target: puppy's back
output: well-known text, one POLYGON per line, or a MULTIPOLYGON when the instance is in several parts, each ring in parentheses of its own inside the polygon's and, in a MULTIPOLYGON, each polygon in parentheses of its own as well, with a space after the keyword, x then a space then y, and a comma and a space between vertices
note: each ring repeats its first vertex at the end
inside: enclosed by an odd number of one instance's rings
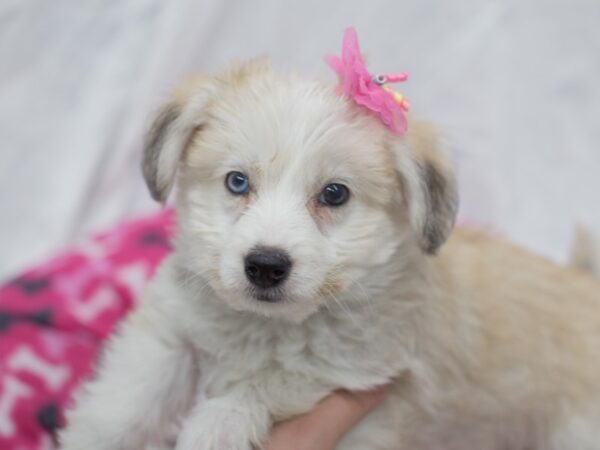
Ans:
POLYGON ((529 386, 527 398, 540 401, 540 408, 549 408, 553 399, 559 404, 565 395, 575 402, 595 394, 600 401, 600 389, 596 389, 600 375, 600 283, 590 275, 574 268, 563 267, 544 258, 532 254, 509 243, 481 232, 457 229, 435 263, 447 290, 447 299, 458 310, 471 317, 470 331, 475 343, 470 350, 477 353, 467 359, 474 362, 471 375, 483 385, 492 385, 500 389, 512 389, 517 382, 529 386))

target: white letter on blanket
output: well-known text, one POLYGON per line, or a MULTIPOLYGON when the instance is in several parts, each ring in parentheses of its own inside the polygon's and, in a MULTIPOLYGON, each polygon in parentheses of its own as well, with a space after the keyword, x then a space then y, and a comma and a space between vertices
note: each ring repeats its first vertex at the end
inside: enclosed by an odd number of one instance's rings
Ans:
POLYGON ((25 384, 20 382, 16 377, 6 375, 2 384, 4 388, 0 398, 0 435, 9 438, 15 433, 15 426, 12 420, 12 411, 20 397, 27 397, 32 394, 32 390, 25 384))
POLYGON ((7 367, 15 372, 20 371, 25 371, 33 374, 45 381, 48 387, 55 391, 61 388, 68 378, 70 374, 69 368, 65 366, 57 366, 46 361, 35 354, 29 347, 24 346, 17 349, 8 360, 7 367))

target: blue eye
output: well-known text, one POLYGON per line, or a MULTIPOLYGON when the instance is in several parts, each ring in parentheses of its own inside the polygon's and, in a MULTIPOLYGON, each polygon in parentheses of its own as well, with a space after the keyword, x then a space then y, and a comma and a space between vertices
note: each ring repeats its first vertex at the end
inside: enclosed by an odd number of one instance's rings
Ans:
POLYGON ((237 195, 243 195, 249 192, 250 186, 248 177, 244 174, 237 171, 233 171, 228 173, 225 180, 225 184, 227 188, 232 194, 237 195))
POLYGON ((325 205, 330 206, 339 206, 347 202, 349 198, 350 194, 349 190, 344 184, 333 183, 326 186, 322 191, 319 198, 319 202, 325 205))

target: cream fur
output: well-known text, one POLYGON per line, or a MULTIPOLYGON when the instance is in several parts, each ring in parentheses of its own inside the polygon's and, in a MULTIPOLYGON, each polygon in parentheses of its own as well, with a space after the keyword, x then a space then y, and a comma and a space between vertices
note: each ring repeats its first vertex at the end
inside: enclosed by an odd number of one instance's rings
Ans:
POLYGON ((571 250, 570 261, 571 265, 594 275, 600 279, 600 242, 598 242, 592 234, 590 230, 582 225, 578 225, 575 232, 575 235, 571 250))
POLYGON ((273 423, 307 411, 335 388, 368 389, 392 380, 394 388, 386 402, 348 434, 338 448, 342 450, 506 450, 600 449, 600 285, 589 276, 554 264, 478 232, 458 229, 436 256, 431 255, 451 231, 456 207, 453 175, 432 129, 411 119, 409 136, 394 139, 382 125, 334 93, 332 88, 275 73, 265 62, 253 62, 220 77, 198 79, 174 100, 180 112, 174 125, 160 123, 150 141, 162 143, 145 171, 159 198, 165 198, 179 164, 177 204, 180 226, 176 252, 164 263, 139 308, 127 319, 107 350, 97 377, 86 385, 68 418, 70 425, 62 435, 64 450, 132 450, 162 443, 178 416, 184 419, 174 447, 178 450, 249 450, 262 445, 273 423), (248 250, 258 244, 284 247, 295 262, 281 303, 267 304, 248 298, 241 259, 248 250), (331 210, 314 203, 321 188, 331 181, 347 183, 353 195, 347 205, 331 210), (248 197, 234 197, 225 190, 223 179, 230 170, 245 171, 254 185, 248 197))

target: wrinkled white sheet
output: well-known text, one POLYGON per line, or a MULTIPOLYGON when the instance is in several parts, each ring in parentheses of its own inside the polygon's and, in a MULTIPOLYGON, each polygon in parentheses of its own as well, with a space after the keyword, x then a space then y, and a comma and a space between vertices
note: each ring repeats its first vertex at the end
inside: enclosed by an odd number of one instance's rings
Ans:
POLYGON ((231 61, 266 53, 279 65, 335 81, 321 59, 326 52, 338 52, 343 28, 355 24, 373 71, 409 70, 412 79, 402 89, 411 100, 414 112, 439 124, 455 147, 461 182, 462 217, 487 225, 515 241, 558 260, 565 260, 576 220, 600 231, 600 26, 600 3, 596 0, 510 0, 491 2, 478 0, 326 1, 120 0, 2 0, 0 8, 0 278, 93 231, 98 230, 136 212, 155 208, 148 199, 139 172, 140 144, 149 113, 167 95, 173 83, 191 70, 216 71, 231 61))

